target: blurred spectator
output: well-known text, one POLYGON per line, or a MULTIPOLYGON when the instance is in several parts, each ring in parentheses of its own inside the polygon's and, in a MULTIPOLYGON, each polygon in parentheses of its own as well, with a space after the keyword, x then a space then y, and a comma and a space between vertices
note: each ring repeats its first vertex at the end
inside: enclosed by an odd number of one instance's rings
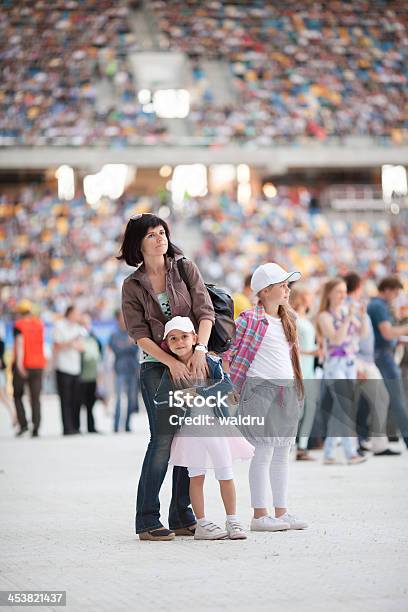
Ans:
POLYGON ((249 274, 245 276, 242 292, 237 292, 233 294, 234 308, 234 319, 238 318, 242 311, 249 309, 254 305, 252 304, 253 294, 251 288, 251 280, 252 276, 253 275, 249 274))
POLYGON ((389 276, 382 279, 378 285, 378 296, 371 299, 367 309, 373 326, 375 338, 375 362, 381 373, 388 391, 390 400, 390 408, 408 449, 408 410, 402 380, 401 371, 395 360, 395 350, 399 336, 408 335, 408 325, 396 325, 396 320, 392 308, 403 287, 399 277, 389 276))
POLYGON ((298 316, 297 321, 298 335, 300 348, 300 361, 304 384, 305 393, 304 412, 299 426, 298 437, 298 447, 296 457, 297 460, 314 460, 307 450, 309 438, 311 433, 319 397, 320 385, 315 379, 314 365, 315 359, 320 353, 319 349, 316 343, 316 332, 314 326, 308 317, 313 304, 313 293, 305 286, 295 284, 290 293, 290 304, 296 312, 298 316))
POLYGON ((79 404, 79 384, 81 369, 81 355, 85 349, 85 338, 87 333, 81 325, 81 314, 75 306, 71 305, 66 310, 64 318, 56 322, 54 333, 54 342, 56 377, 58 394, 60 398, 63 429, 63 435, 70 435, 79 433, 77 408, 79 404))
MULTIPOLYGON (((388 456, 399 455, 400 453, 389 448, 386 434, 386 427, 389 402, 389 396, 380 371, 375 364, 374 337, 374 332, 370 317, 364 308, 365 328, 367 332, 365 336, 359 338, 356 355, 357 369, 356 400, 359 412, 367 403, 368 409, 368 432, 371 431, 371 450, 378 456, 388 456)), ((362 304, 363 283, 361 277, 354 272, 349 272, 344 278, 347 287, 348 303, 355 306, 356 312, 362 304)), ((361 445, 363 451, 368 448, 364 441, 361 445)))
POLYGON ((324 353, 322 399, 326 390, 330 393, 333 402, 324 445, 324 464, 329 465, 337 463, 334 453, 336 442, 340 438, 348 464, 352 465, 360 463, 366 459, 357 453, 355 394, 355 383, 357 375, 355 338, 365 337, 367 331, 365 325, 359 318, 364 311, 351 306, 345 308, 347 293, 346 285, 342 278, 333 278, 324 284, 317 322, 318 330, 324 340, 324 353))
POLYGON ((13 372, 13 392, 19 429, 16 435, 20 436, 29 430, 24 407, 23 398, 26 383, 29 389, 32 415, 32 437, 38 437, 41 418, 41 405, 40 400, 43 372, 46 362, 44 354, 44 326, 41 320, 33 314, 33 306, 28 300, 24 300, 19 303, 17 308, 19 315, 14 324, 14 349, 13 372))
MULTIPOLYGON (((408 336, 404 336, 400 349, 401 353, 401 359, 399 364, 401 369, 402 380, 404 389, 405 397, 408 401, 408 336)), ((408 325, 408 304, 402 307, 400 325, 408 325)))
POLYGON ((139 350, 137 346, 128 335, 122 313, 119 309, 116 313, 118 328, 111 336, 108 344, 114 355, 115 359, 114 365, 115 377, 115 391, 116 397, 114 419, 114 432, 119 432, 121 421, 121 416, 122 394, 127 398, 127 412, 125 424, 125 431, 130 432, 130 420, 132 413, 139 411, 138 395, 139 387, 139 350))
POLYGON ((7 378, 6 365, 4 357, 5 353, 5 343, 2 337, 0 337, 0 404, 4 404, 4 405, 9 413, 13 426, 17 424, 17 420, 15 410, 7 389, 7 378))
POLYGON ((93 409, 97 398, 96 395, 98 372, 98 368, 102 358, 102 345, 92 330, 92 320, 88 313, 84 313, 81 318, 82 325, 88 334, 83 339, 84 349, 81 355, 81 371, 79 381, 79 402, 75 410, 74 417, 74 430, 80 431, 80 414, 82 406, 85 406, 87 411, 87 425, 88 433, 98 433, 95 427, 93 409))

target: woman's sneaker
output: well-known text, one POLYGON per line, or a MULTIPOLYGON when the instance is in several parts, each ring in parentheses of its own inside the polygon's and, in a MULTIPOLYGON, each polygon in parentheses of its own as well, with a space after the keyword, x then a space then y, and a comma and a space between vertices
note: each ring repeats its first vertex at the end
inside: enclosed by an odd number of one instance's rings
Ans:
POLYGON ((324 457, 323 464, 326 465, 337 465, 338 463, 338 462, 335 458, 329 457, 325 458, 324 457))
POLYGON ((297 517, 287 512, 286 513, 280 516, 279 519, 282 520, 290 525, 290 529, 296 530, 305 529, 308 527, 308 524, 297 517))
POLYGON ((228 536, 228 532, 223 530, 219 527, 210 521, 206 521, 205 523, 198 522, 195 530, 194 539, 197 540, 215 540, 226 539, 228 536))
POLYGON ((287 522, 277 518, 267 515, 260 518, 252 518, 250 526, 251 531, 266 531, 273 532, 278 531, 289 530, 291 525, 287 522))
POLYGON ((364 457, 359 455, 356 455, 352 457, 346 462, 350 465, 359 464, 366 461, 368 457, 364 457))
POLYGON ((310 455, 308 451, 309 450, 298 449, 296 453, 296 460, 299 461, 314 461, 317 459, 316 458, 310 455))
POLYGON ((245 539, 247 538, 246 534, 239 521, 235 519, 226 519, 226 530, 228 534, 229 539, 234 540, 245 539))

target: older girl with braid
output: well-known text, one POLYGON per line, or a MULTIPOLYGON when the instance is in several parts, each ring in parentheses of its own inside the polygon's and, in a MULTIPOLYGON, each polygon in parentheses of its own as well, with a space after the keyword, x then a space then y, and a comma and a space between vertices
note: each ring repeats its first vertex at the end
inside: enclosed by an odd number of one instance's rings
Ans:
POLYGON ((254 531, 278 531, 290 529, 304 529, 308 524, 288 512, 287 507, 289 457, 290 449, 294 443, 299 421, 303 410, 303 398, 304 394, 297 335, 296 314, 290 307, 288 302, 290 290, 288 283, 300 279, 300 272, 287 272, 275 263, 268 263, 258 267, 252 276, 251 287, 258 299, 258 305, 241 313, 236 322, 237 332, 234 344, 224 356, 224 368, 230 370, 231 378, 240 397, 239 413, 241 418, 243 433, 255 448, 249 472, 251 503, 254 513, 250 529, 254 531), (268 510, 270 493, 272 493, 275 511, 273 517, 268 510))

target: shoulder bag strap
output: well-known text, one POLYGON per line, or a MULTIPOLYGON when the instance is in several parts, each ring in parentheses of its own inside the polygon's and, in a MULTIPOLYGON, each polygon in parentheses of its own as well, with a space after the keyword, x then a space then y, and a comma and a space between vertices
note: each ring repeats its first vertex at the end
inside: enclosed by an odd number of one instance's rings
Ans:
POLYGON ((183 260, 185 259, 184 257, 177 260, 177 267, 180 275, 182 279, 188 288, 189 288, 189 284, 186 272, 184 267, 183 260))

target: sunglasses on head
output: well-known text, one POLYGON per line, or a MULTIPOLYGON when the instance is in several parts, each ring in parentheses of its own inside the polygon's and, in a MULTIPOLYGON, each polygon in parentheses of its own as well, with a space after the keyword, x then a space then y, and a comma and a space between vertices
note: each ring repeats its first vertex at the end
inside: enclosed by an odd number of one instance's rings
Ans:
POLYGON ((134 215, 130 217, 130 220, 137 220, 141 218, 142 216, 147 215, 152 215, 154 214, 149 212, 147 213, 139 213, 134 215))

